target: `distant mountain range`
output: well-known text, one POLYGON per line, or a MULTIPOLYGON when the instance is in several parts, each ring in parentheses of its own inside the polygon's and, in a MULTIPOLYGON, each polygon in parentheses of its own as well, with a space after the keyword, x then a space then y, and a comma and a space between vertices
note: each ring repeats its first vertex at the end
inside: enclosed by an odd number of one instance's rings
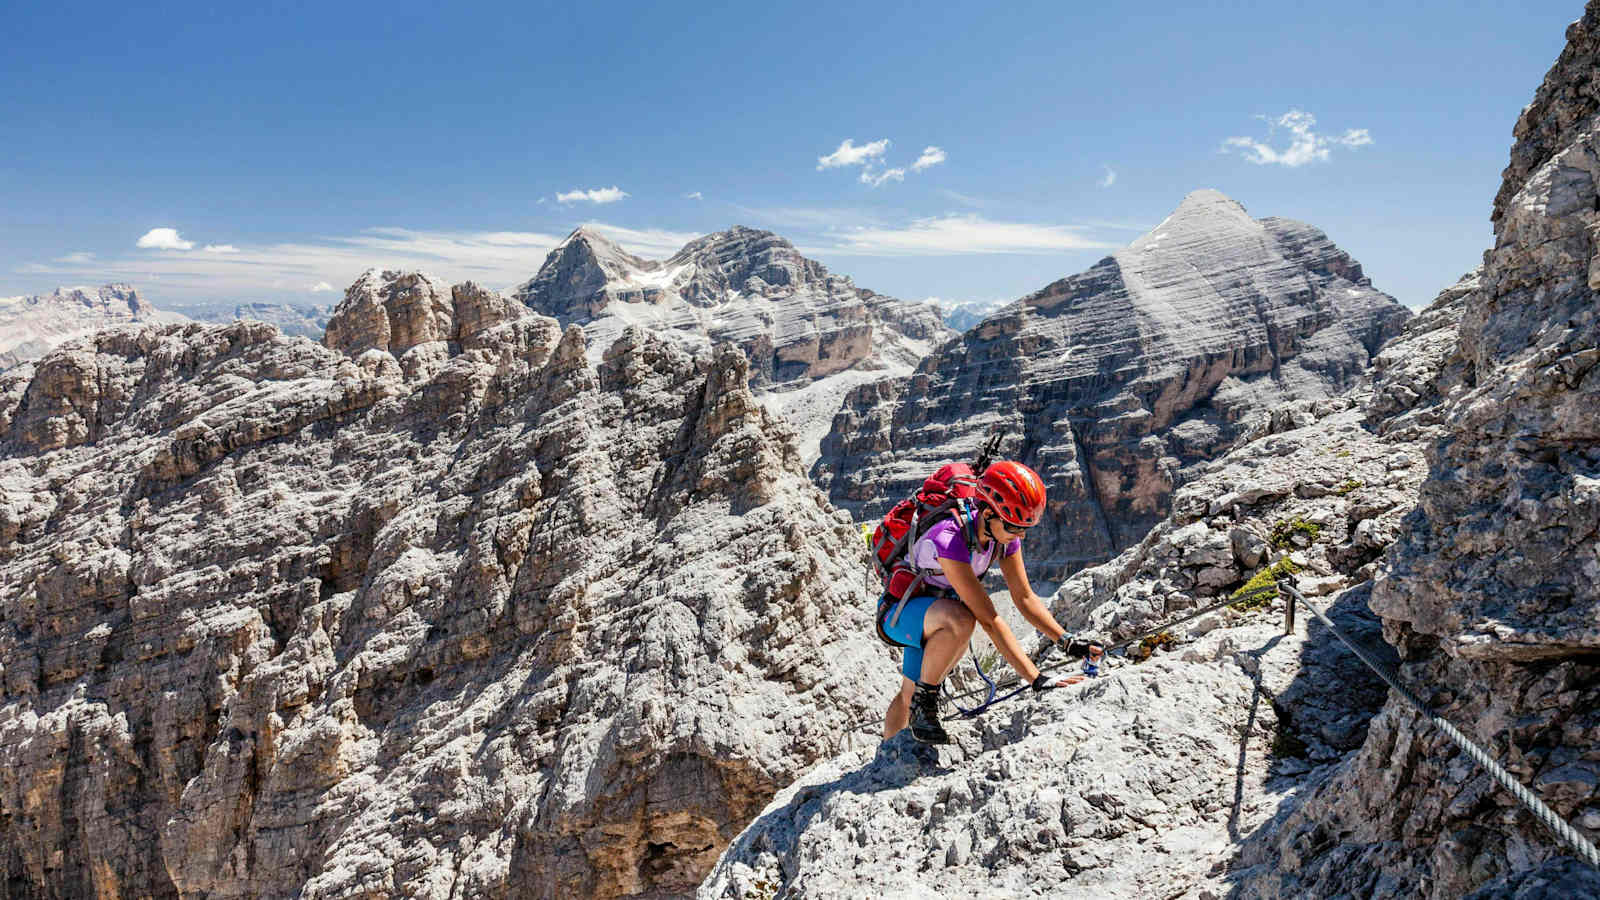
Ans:
POLYGON ((0 371, 43 355, 60 343, 120 325, 190 321, 186 316, 154 309, 130 284, 115 283, 97 287, 58 288, 49 294, 0 298, 0 371))
POLYGON ((88 336, 106 328, 127 325, 248 320, 266 322, 277 326, 284 334, 320 340, 332 308, 327 306, 262 303, 239 304, 230 309, 204 310, 193 315, 158 309, 128 283, 110 283, 97 287, 61 287, 48 294, 0 298, 0 371, 42 356, 56 346, 74 338, 88 336))
POLYGON ((942 313, 945 324, 950 328, 958 332, 964 332, 973 327, 1011 301, 1002 299, 983 301, 969 301, 942 307, 942 313))
POLYGON ((287 335, 308 337, 320 341, 332 311, 332 306, 304 305, 256 302, 236 305, 231 316, 219 313, 204 316, 202 320, 219 322, 238 320, 262 321, 275 325, 287 335))

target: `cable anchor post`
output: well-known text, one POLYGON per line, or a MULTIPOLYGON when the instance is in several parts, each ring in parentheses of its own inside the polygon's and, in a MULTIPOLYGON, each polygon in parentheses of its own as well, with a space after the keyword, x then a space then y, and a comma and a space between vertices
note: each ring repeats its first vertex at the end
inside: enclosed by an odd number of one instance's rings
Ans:
POLYGON ((1275 574, 1274 578, 1280 596, 1284 598, 1285 603, 1284 618, 1284 632, 1285 636, 1294 634, 1296 623, 1296 596, 1298 592, 1293 590, 1294 586, 1294 579, 1292 574, 1286 571, 1275 574), (1285 585, 1292 590, 1284 590, 1285 585))

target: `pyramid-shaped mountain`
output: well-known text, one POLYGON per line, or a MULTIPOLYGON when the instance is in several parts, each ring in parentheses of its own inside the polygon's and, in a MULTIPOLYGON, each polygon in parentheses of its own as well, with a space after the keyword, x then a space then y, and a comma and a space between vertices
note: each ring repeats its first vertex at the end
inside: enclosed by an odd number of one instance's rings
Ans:
POLYGON ((925 360, 912 377, 866 386, 850 394, 812 472, 836 503, 866 518, 878 514, 942 459, 971 459, 991 428, 1007 429, 1006 452, 1037 467, 1049 487, 1051 503, 1030 569, 1053 581, 1131 545, 1167 513, 1171 494, 1189 468, 1216 457, 1275 408, 1291 400, 1328 398, 1347 387, 1410 315, 1395 299, 1373 288, 1358 263, 1312 226, 1280 218, 1253 219, 1237 202, 1212 189, 1193 192, 1155 229, 1086 271, 1060 280, 1007 306, 925 360))

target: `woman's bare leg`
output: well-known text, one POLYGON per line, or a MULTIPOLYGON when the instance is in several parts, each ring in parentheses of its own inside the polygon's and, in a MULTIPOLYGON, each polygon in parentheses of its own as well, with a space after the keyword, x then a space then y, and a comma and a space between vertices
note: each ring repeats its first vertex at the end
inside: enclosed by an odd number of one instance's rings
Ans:
POLYGON ((958 600, 942 598, 931 605, 924 618, 923 656, 920 680, 928 684, 940 684, 959 658, 975 627, 976 619, 966 606, 958 600))
POLYGON ((911 679, 903 677, 901 690, 891 702, 887 712, 883 739, 888 740, 908 725, 910 711, 909 706, 911 697, 915 688, 915 684, 911 679))
MULTIPOLYGON (((970 638, 977 620, 960 600, 942 598, 933 603, 924 617, 923 640, 923 659, 920 678, 926 684, 939 684, 958 660, 963 646, 970 638)), ((889 705, 884 726, 884 740, 889 739, 907 726, 910 716, 910 702, 915 689, 915 682, 903 676, 901 689, 889 705)))

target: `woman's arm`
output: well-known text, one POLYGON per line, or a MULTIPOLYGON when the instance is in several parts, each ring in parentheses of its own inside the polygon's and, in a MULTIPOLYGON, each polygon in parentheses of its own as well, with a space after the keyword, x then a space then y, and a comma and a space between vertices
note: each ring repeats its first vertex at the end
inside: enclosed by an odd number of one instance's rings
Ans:
POLYGON ((1013 601, 1027 622, 1042 633, 1052 642, 1059 640, 1065 633, 1065 629, 1057 623, 1043 601, 1033 591, 1027 577, 1020 548, 1017 552, 1001 559, 1001 570, 1013 601))
POLYGON ((1005 621, 999 617, 991 600, 983 588, 970 564, 941 557, 938 561, 944 574, 962 601, 972 613, 1001 655, 1025 682, 1032 682, 1039 676, 1039 670, 1026 655, 1005 621))

